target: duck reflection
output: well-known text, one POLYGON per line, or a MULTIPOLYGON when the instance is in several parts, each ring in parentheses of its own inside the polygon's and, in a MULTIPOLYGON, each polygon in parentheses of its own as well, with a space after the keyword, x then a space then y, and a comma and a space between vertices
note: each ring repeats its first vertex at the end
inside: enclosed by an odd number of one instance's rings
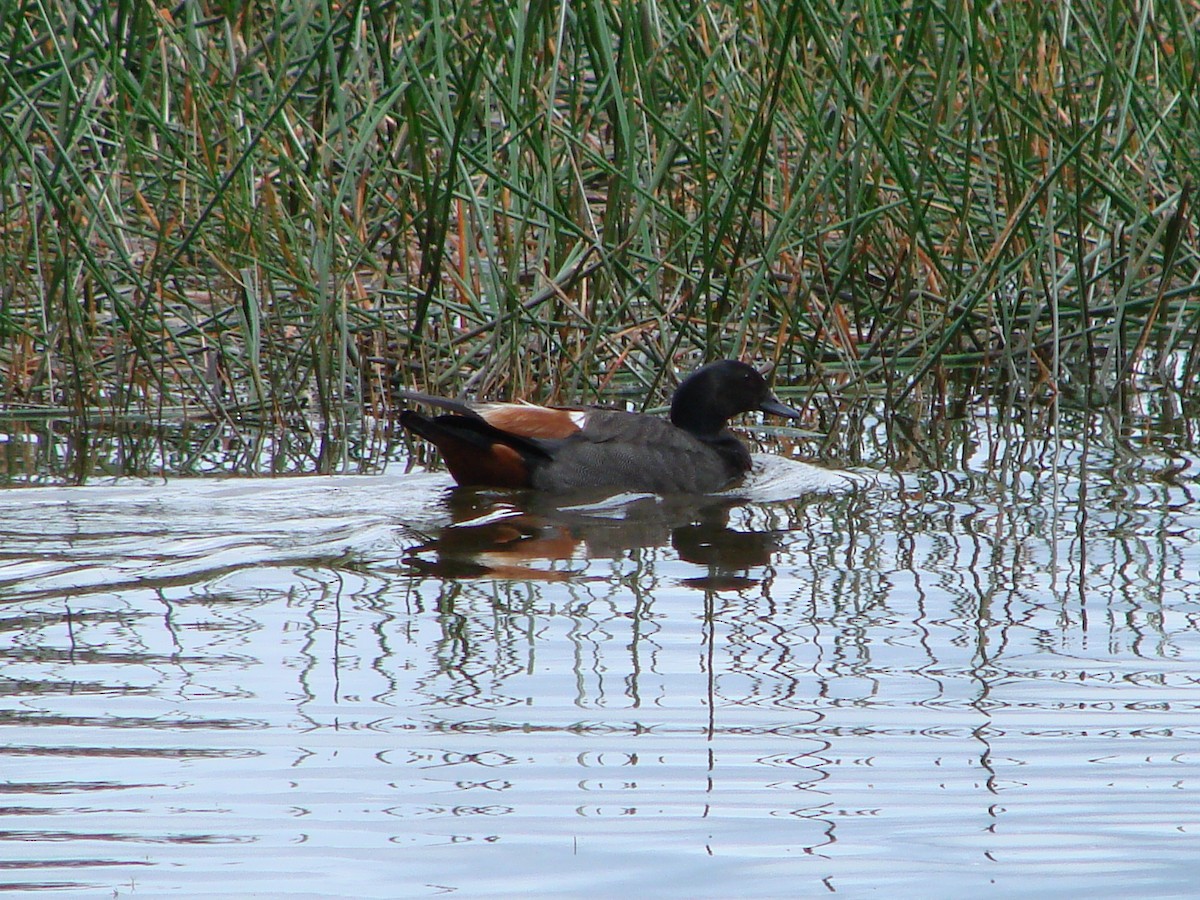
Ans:
POLYGON ((781 545, 777 531, 741 531, 730 526, 730 512, 746 502, 737 498, 645 495, 591 496, 583 493, 565 497, 530 491, 503 491, 458 487, 447 492, 445 503, 452 521, 431 538, 410 550, 405 561, 416 572, 442 578, 506 578, 520 580, 565 581, 582 576, 589 559, 615 558, 643 548, 671 546, 682 560, 707 568, 706 574, 682 580, 687 585, 706 590, 737 590, 759 583, 748 571, 769 565, 781 545))

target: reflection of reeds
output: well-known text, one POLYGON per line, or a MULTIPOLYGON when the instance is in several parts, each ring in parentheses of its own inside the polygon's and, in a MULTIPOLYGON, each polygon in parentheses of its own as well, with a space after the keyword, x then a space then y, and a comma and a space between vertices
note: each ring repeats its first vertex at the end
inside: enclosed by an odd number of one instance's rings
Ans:
POLYGON ((359 3, 240 7, 232 19, 201 4, 61 2, 17 6, 0 16, 0 402, 11 408, 63 410, 78 419, 130 414, 291 423, 300 412, 338 428, 387 409, 390 378, 427 389, 580 399, 614 387, 661 399, 665 367, 719 354, 780 361, 785 384, 811 378, 813 397, 869 392, 895 401, 957 369, 1008 380, 1025 397, 1069 391, 1095 402, 1146 373, 1187 388, 1200 367, 1200 257, 1188 202, 1200 147, 1195 11, 1186 5, 860 5, 852 15, 822 4, 660 6, 359 3))

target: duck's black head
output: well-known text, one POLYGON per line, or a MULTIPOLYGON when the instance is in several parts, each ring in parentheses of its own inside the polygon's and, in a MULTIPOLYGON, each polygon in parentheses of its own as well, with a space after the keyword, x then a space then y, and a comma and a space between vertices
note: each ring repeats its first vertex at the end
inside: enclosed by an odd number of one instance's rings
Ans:
POLYGON ((674 425, 699 436, 713 436, 723 429, 731 418, 742 413, 758 410, 790 418, 800 418, 800 413, 780 402, 772 393, 762 375, 751 366, 736 360, 720 360, 704 366, 686 378, 677 389, 672 400, 670 419, 674 425))

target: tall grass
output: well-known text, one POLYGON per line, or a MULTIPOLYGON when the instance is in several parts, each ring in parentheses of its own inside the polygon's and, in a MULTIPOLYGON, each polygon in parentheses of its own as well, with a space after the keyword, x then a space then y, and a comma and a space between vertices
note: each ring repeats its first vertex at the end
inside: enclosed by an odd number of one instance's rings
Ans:
POLYGON ((13 0, 0 6, 0 399, 9 408, 57 409, 82 421, 126 415, 288 423, 312 417, 331 428, 386 410, 392 378, 432 390, 579 399, 613 387, 662 398, 672 370, 718 354, 778 361, 781 381, 833 398, 866 392, 899 402, 935 388, 953 370, 1029 393, 1104 402, 1149 378, 1188 388, 1200 377, 1200 266, 1190 188, 1200 174, 1196 0, 1023 4, 859 2, 488 2, 183 2, 167 7, 125 0, 13 0))

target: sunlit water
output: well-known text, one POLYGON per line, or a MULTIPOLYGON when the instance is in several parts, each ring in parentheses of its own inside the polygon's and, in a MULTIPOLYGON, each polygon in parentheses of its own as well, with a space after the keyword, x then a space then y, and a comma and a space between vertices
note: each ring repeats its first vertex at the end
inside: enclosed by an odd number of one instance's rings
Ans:
POLYGON ((170 479, 0 490, 0 694, 0 882, 10 889, 96 896, 665 896, 970 895, 1182 896, 1194 892, 1200 839, 1200 577, 1194 458, 1121 455, 1119 440, 1090 447, 1064 440, 1031 445, 977 442, 956 466, 844 476, 769 459, 744 490, 699 502, 630 496, 560 499, 452 490, 444 473, 269 479, 170 479))

